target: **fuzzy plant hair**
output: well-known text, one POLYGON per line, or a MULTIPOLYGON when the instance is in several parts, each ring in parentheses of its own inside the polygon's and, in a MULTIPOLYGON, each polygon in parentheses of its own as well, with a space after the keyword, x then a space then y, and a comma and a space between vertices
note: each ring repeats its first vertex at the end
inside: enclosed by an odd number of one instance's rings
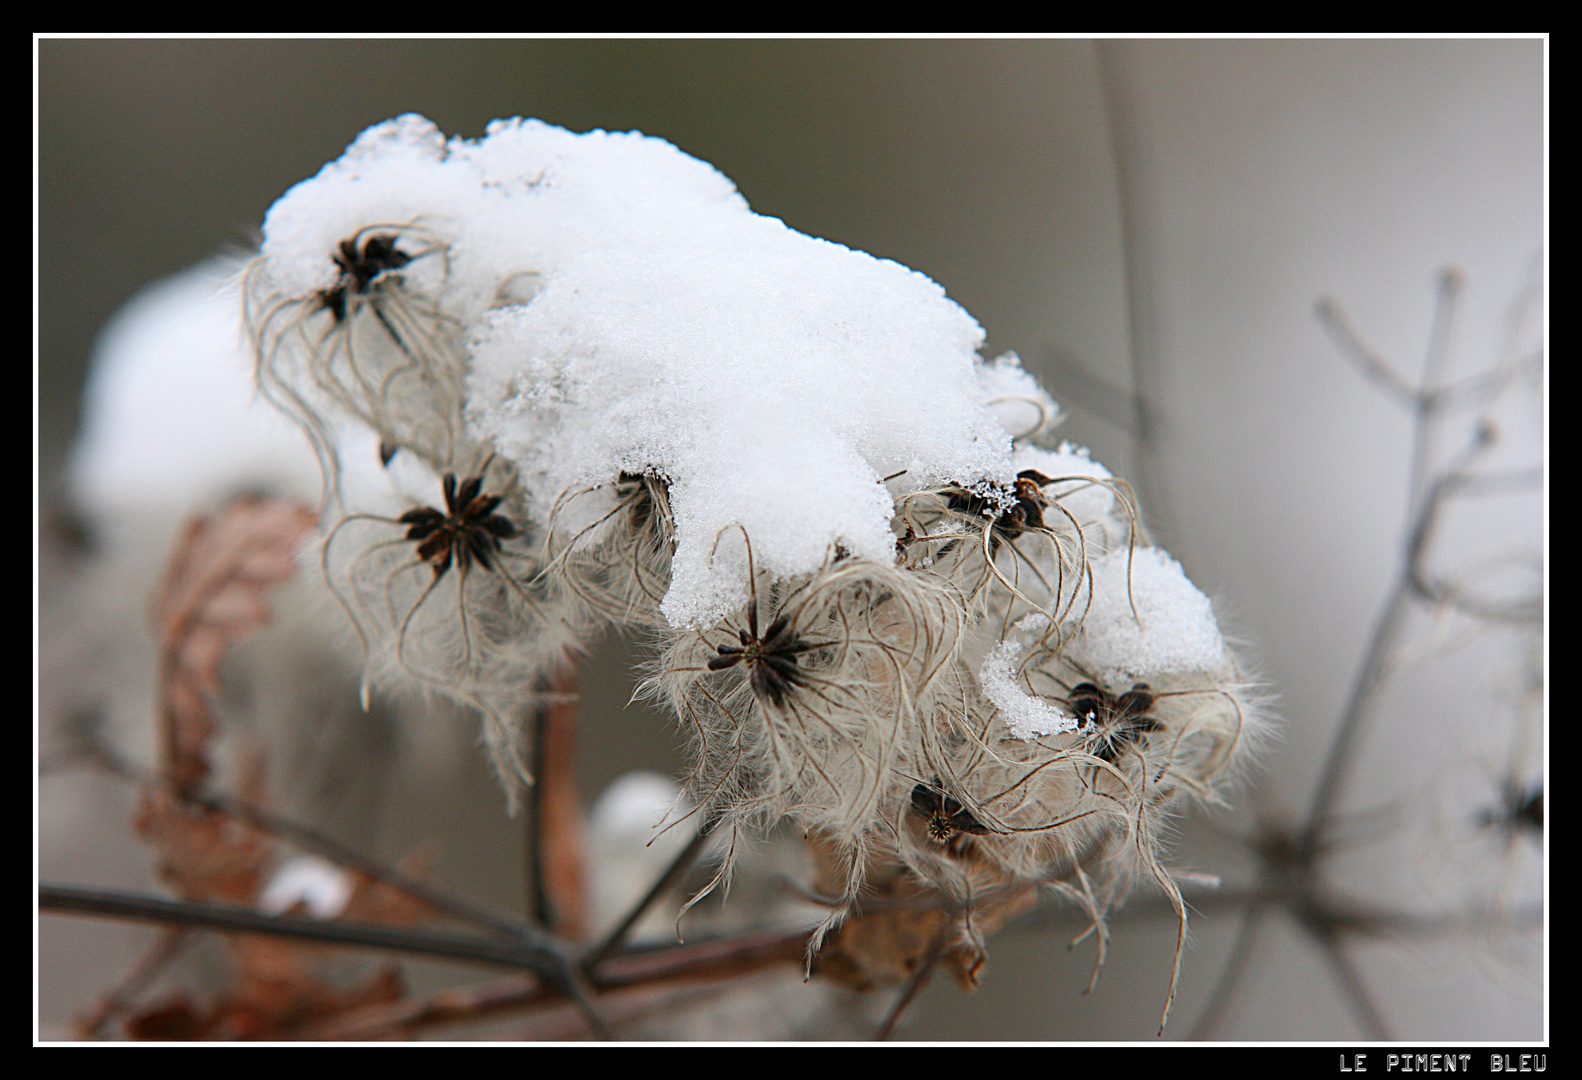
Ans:
POLYGON ((330 418, 338 412, 374 429, 386 459, 400 449, 413 453, 437 470, 453 469, 473 448, 466 445, 461 417, 465 369, 460 320, 447 309, 448 245, 441 235, 416 223, 376 223, 360 225, 325 252, 325 277, 313 286, 277 280, 267 257, 253 261, 244 275, 246 318, 256 355, 259 391, 297 420, 308 434, 332 483, 340 477, 341 465, 330 418))
POLYGON ((749 545, 750 598, 744 608, 710 628, 673 634, 644 690, 673 709, 692 739, 694 767, 687 786, 690 798, 732 826, 760 831, 786 817, 830 840, 846 858, 845 904, 856 898, 867 848, 894 788, 901 756, 917 719, 945 684, 965 627, 962 599, 948 583, 929 572, 871 562, 832 551, 821 570, 800 579, 778 580, 754 570, 749 545))
POLYGON ((374 687, 399 692, 411 688, 442 693, 480 712, 499 773, 512 793, 532 776, 521 738, 523 716, 544 702, 549 678, 592 632, 581 609, 542 573, 541 544, 525 521, 509 468, 486 463, 471 477, 445 473, 430 504, 417 503, 397 516, 368 512, 346 512, 325 535, 320 549, 324 580, 351 620, 365 650, 364 703, 374 687))
POLYGON ((606 625, 659 635, 669 627, 659 608, 670 585, 670 560, 675 548, 675 525, 669 502, 668 484, 661 476, 622 471, 615 479, 565 493, 551 512, 544 544, 547 576, 554 578, 587 610, 606 625))

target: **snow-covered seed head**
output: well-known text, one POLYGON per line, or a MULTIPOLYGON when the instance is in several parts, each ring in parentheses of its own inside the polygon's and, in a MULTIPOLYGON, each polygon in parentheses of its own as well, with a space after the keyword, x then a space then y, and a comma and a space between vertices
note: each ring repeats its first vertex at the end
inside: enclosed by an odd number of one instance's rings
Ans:
POLYGON ((981 627, 1003 639, 1018 620, 1034 617, 1058 635, 1068 635, 1079 626, 1091 596, 1090 563, 1112 549, 1133 543, 1138 530, 1128 489, 1073 448, 1064 445, 1058 454, 1026 447, 1015 455, 1020 463, 1061 470, 1049 473, 1038 467, 1021 468, 1011 486, 953 486, 904 494, 898 501, 898 552, 907 565, 925 565, 953 580, 967 597, 981 627))
POLYGON ((675 526, 669 503, 668 485, 663 478, 645 473, 621 472, 613 482, 599 483, 562 496, 551 512, 545 542, 545 572, 585 606, 592 619, 630 630, 662 631, 668 626, 659 608, 670 585, 670 560, 674 550, 675 526))
POLYGON ((694 736, 697 767, 690 788, 695 801, 761 823, 789 815, 855 845, 878 823, 879 808, 894 780, 894 756, 908 735, 918 706, 935 694, 959 644, 964 622, 957 593, 933 575, 831 554, 823 570, 802 580, 778 581, 756 571, 746 606, 711 629, 676 634, 650 686, 667 699, 694 736))
MULTIPOLYGON (((574 134, 532 120, 495 123, 483 140, 445 139, 428 121, 408 115, 378 126, 273 207, 245 292, 261 390, 307 426, 334 480, 348 429, 376 436, 389 477, 409 458, 429 475, 422 497, 394 506, 354 498, 324 544, 324 569, 368 642, 372 678, 440 689, 484 712, 500 760, 521 765, 519 718, 567 652, 612 626, 658 643, 643 690, 673 711, 692 742, 687 798, 731 835, 791 819, 816 838, 840 894, 813 944, 841 921, 870 873, 969 911, 986 890, 1018 896, 1046 885, 1082 904, 1102 936, 1103 911, 1141 875, 1173 890, 1162 864, 1161 821, 1178 796, 1214 799, 1248 744, 1258 711, 1204 596, 1143 532, 1129 487, 1078 447, 1033 445, 1060 410, 1012 354, 984 361, 982 328, 925 276, 755 215, 725 176, 662 141, 633 134, 574 134)), ((964 915, 960 931, 981 957, 979 932, 964 915)))

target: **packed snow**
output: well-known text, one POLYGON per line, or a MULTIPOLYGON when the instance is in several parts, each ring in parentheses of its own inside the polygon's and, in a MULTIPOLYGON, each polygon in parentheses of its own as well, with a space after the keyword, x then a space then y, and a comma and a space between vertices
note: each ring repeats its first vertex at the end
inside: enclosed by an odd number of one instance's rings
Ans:
POLYGON ((897 492, 943 483, 1007 486, 1013 479, 1012 437, 1045 426, 1059 410, 1010 355, 986 364, 978 354, 984 331, 937 283, 896 263, 802 234, 751 210, 723 175, 667 143, 635 133, 576 135, 536 121, 499 121, 481 141, 445 140, 431 123, 409 115, 372 129, 316 177, 293 188, 267 215, 263 253, 269 276, 284 295, 304 295, 333 286, 336 270, 329 254, 347 237, 375 235, 379 226, 445 244, 445 258, 414 259, 402 272, 468 328, 465 416, 469 435, 517 464, 537 522, 574 535, 596 512, 550 521, 561 496, 608 482, 620 473, 647 473, 668 480, 678 543, 664 612, 675 626, 706 625, 738 606, 747 596, 744 545, 717 542, 734 523, 745 529, 756 566, 782 578, 815 571, 836 543, 853 555, 888 561, 893 552, 891 476, 897 492))

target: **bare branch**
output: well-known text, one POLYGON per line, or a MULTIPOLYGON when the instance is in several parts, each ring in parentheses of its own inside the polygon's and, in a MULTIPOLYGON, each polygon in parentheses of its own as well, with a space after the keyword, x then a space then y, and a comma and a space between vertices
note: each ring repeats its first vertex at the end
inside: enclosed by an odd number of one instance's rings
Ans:
MULTIPOLYGON (((591 980, 611 1023, 624 1019, 618 995, 628 991, 651 992, 657 988, 710 987, 729 983, 784 964, 801 964, 806 943, 806 929, 760 931, 717 940, 699 941, 613 957, 602 964, 591 980)), ((538 980, 517 978, 441 992, 429 996, 371 1008, 336 1018, 314 1031, 314 1038, 357 1039, 391 1029, 410 1029, 467 1021, 507 1012, 528 1010, 563 1003, 564 994, 538 980)))
POLYGON ((96 915, 146 922, 356 946, 526 969, 558 984, 564 977, 569 946, 525 927, 515 942, 469 935, 399 929, 369 924, 352 924, 287 915, 267 915, 236 905, 175 901, 115 891, 44 885, 39 888, 40 911, 77 915, 96 915))
POLYGON ((1245 910, 1231 953, 1210 996, 1209 1002, 1200 1014, 1189 1038, 1199 1041, 1210 1039, 1231 1004, 1250 963, 1258 939, 1260 926, 1266 912, 1265 905, 1253 903, 1245 910))
POLYGON ((1320 942, 1321 950, 1330 964, 1360 1024, 1371 1041, 1386 1042, 1392 1038, 1378 1005, 1346 951, 1346 944, 1338 938, 1320 942))
POLYGON ((946 921, 941 924, 928 949, 900 992, 884 1020, 876 1031, 875 1041, 884 1041, 889 1037, 900 1018, 915 998, 928 984, 950 938, 957 929, 953 921, 946 921))

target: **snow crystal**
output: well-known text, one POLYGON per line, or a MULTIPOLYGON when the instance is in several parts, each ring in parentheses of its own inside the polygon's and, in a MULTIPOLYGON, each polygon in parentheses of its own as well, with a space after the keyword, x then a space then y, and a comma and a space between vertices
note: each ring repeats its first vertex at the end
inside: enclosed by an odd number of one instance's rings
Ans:
POLYGON ((1013 640, 1006 640, 997 644, 986 657, 979 674, 981 684, 987 699, 996 706, 1014 738, 1028 740, 1044 735, 1076 731, 1078 727, 1078 720, 1047 702, 1024 691, 1015 680, 1016 663, 1023 649, 1022 644, 1013 640))
POLYGON ((1190 582, 1179 563, 1159 548, 1140 548, 1133 551, 1118 549, 1092 562, 1093 599, 1070 653, 1111 683, 1158 675, 1223 670, 1228 663, 1227 649, 1215 621, 1211 601, 1190 582))
POLYGON ((1025 634, 1040 634, 1051 627, 1053 623, 1049 616, 1042 612, 1031 612, 1016 622, 1013 627, 1017 632, 1025 634))

